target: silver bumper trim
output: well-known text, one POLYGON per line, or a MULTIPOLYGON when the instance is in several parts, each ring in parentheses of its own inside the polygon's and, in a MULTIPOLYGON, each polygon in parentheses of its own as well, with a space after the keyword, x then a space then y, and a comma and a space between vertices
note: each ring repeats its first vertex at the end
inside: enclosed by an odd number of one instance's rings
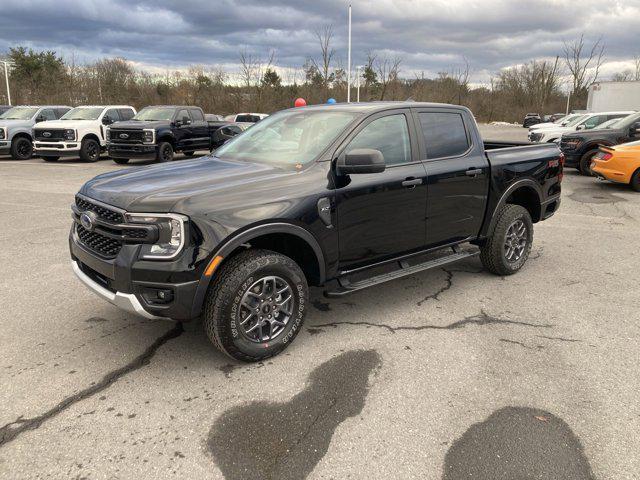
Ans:
POLYGON ((76 261, 71 261, 72 267, 77 277, 92 291, 105 300, 121 309, 148 319, 165 319, 165 317, 156 316, 146 311, 138 300, 135 295, 118 292, 112 292, 102 286, 93 280, 82 271, 76 261))

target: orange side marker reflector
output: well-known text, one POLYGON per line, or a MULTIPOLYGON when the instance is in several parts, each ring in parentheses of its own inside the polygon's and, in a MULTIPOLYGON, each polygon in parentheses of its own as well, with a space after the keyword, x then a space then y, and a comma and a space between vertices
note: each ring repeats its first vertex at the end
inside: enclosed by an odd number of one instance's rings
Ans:
POLYGON ((205 271, 205 276, 211 276, 215 271, 223 259, 223 257, 218 255, 211 260, 205 271))

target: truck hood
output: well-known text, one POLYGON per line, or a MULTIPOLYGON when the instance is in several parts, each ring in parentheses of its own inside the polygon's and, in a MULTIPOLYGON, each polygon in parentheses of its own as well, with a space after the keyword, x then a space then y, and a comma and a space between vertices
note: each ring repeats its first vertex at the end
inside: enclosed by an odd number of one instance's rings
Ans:
POLYGON ((208 203, 212 201, 216 203, 215 199, 219 194, 221 200, 225 193, 240 189, 245 192, 256 191, 257 185, 293 173, 267 165, 219 159, 211 156, 196 159, 122 170, 102 174, 85 183, 80 192, 86 196, 131 212, 147 212, 164 213, 171 212, 191 214, 189 205, 193 204, 194 198, 206 194, 208 203))
POLYGON ((55 129, 61 128, 64 129, 72 129, 82 128, 85 126, 90 127, 100 123, 98 120, 51 120, 38 123, 33 127, 38 130, 55 129))
POLYGON ((9 129, 14 128, 25 127, 29 127, 33 124, 33 120, 0 120, 0 127, 6 127, 9 129))
POLYGON ((134 129, 145 129, 167 127, 172 123, 168 121, 120 121, 114 123, 109 127, 113 128, 134 129))
POLYGON ((625 133, 620 129, 609 129, 607 128, 599 129, 595 128, 597 129, 583 130, 568 133, 562 136, 564 140, 571 138, 577 138, 583 141, 587 141, 591 139, 610 138, 614 138, 625 133))

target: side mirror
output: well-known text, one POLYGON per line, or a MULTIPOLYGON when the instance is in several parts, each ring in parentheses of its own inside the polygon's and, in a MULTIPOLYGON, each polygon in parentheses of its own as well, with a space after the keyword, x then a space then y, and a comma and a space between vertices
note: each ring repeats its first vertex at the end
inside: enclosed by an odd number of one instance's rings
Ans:
POLYGON ((639 136, 640 134, 640 122, 636 122, 630 126, 630 136, 639 136))
POLYGON ((36 123, 38 123, 42 122, 46 120, 44 116, 42 115, 38 115, 35 120, 36 123))
POLYGON ((107 115, 105 115, 102 120, 102 124, 105 125, 109 125, 113 123, 113 120, 107 115))
POLYGON ((339 158, 336 165, 339 174, 343 175, 354 174, 377 173, 383 172, 386 168, 383 155, 379 150, 371 149, 354 149, 339 158))
POLYGON ((576 130, 584 130, 586 128, 585 125, 580 125, 576 127, 576 130))
POLYGON ((185 115, 182 119, 181 124, 184 125, 189 125, 191 124, 191 120, 186 116, 185 115))

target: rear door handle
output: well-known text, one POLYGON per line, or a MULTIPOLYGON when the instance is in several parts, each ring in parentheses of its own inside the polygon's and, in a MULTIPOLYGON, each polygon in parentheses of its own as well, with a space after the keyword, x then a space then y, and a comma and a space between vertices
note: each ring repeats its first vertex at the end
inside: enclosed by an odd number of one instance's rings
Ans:
POLYGON ((413 188, 417 185, 419 185, 423 183, 423 182, 421 178, 408 178, 402 182, 402 186, 405 187, 409 187, 413 188))
POLYGON ((470 169, 465 172, 465 174, 468 176, 475 176, 479 175, 483 173, 483 170, 481 169, 470 169))

